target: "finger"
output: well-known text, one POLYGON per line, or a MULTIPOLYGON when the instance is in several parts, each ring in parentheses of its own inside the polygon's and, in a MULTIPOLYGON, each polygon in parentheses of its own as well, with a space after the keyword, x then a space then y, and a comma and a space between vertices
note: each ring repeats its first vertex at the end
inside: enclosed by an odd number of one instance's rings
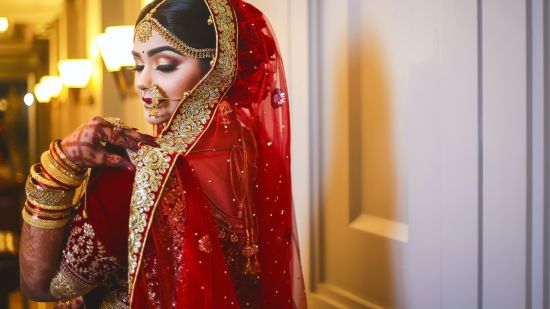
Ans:
POLYGON ((84 308, 84 303, 82 297, 80 297, 75 300, 75 308, 77 309, 84 308))
POLYGON ((121 147, 128 148, 135 151, 139 150, 139 143, 141 143, 155 147, 160 147, 155 141, 155 137, 141 133, 136 130, 128 130, 105 127, 103 131, 104 133, 103 139, 107 142, 121 147))
POLYGON ((155 147, 160 147, 160 145, 156 142, 154 137, 146 134, 141 133, 136 130, 128 130, 123 133, 127 136, 131 137, 135 140, 144 144, 155 147))
POLYGON ((55 309, 63 309, 67 308, 67 305, 63 302, 56 304, 55 309))
POLYGON ((125 130, 123 130, 112 127, 112 125, 108 123, 104 123, 106 124, 101 125, 101 130, 97 133, 97 137, 99 141, 103 142, 124 148, 127 148, 135 151, 139 149, 139 143, 140 141, 131 136, 126 134, 125 130))
POLYGON ((132 163, 128 160, 118 155, 106 152, 103 158, 103 162, 102 162, 104 166, 119 168, 122 168, 132 172, 136 170, 132 163))

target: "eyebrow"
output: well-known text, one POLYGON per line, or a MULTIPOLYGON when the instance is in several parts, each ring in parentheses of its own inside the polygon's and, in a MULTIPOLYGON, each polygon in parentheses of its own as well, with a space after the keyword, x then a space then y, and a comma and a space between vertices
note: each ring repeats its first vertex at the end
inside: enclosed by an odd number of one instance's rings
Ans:
MULTIPOLYGON (((166 51, 170 51, 183 56, 183 55, 181 52, 174 48, 166 45, 167 46, 162 46, 154 48, 148 51, 147 54, 150 58, 151 57, 161 52, 166 51)), ((132 55, 133 55, 138 58, 140 58, 141 57, 139 53, 136 51, 132 50, 132 55)))

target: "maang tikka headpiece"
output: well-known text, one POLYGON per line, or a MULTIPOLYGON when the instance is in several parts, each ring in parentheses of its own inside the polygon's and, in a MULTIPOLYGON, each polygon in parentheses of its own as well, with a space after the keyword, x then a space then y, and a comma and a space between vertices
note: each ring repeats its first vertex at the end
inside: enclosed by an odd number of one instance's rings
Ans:
POLYGON ((216 52, 216 48, 208 48, 200 49, 189 46, 178 38, 166 28, 156 19, 153 16, 156 11, 166 0, 161 0, 155 7, 151 9, 135 28, 135 37, 141 42, 146 42, 151 38, 153 29, 154 29, 173 47, 183 54, 198 59, 210 59, 215 57, 216 52))

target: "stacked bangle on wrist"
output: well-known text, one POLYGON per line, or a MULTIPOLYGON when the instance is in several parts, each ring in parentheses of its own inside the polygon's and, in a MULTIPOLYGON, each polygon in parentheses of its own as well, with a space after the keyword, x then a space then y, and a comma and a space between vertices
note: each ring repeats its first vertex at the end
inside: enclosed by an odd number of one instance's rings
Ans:
POLYGON ((82 182, 84 178, 85 174, 84 173, 78 174, 74 173, 73 171, 66 168, 53 157, 50 151, 45 151, 41 157, 41 165, 43 169, 47 176, 56 182, 64 186, 71 188, 75 188, 79 186, 82 182))
POLYGON ((80 167, 69 159, 66 156, 61 150, 58 140, 51 143, 49 151, 44 152, 41 157, 41 163, 33 165, 31 168, 29 177, 26 184, 26 190, 27 200, 22 211, 22 216, 25 222, 35 227, 46 229, 57 229, 65 226, 68 222, 73 208, 73 202, 76 190, 83 182, 86 178, 86 169, 80 167))
POLYGON ((26 205, 22 212, 22 216, 24 221, 28 224, 35 227, 45 229, 58 229, 64 227, 68 223, 69 219, 68 215, 62 218, 50 218, 36 214, 31 211, 30 212, 26 205))
POLYGON ((38 204, 49 205, 52 207, 59 207, 56 205, 62 205, 62 207, 72 206, 75 190, 59 190, 47 188, 44 187, 35 183, 33 178, 29 176, 25 187, 27 199, 28 200, 35 204, 38 203, 38 204))
POLYGON ((59 140, 54 140, 50 145, 50 149, 49 147, 50 152, 57 162, 64 166, 69 170, 78 175, 83 174, 86 170, 70 160, 63 152, 61 148, 60 142, 62 142, 59 140))

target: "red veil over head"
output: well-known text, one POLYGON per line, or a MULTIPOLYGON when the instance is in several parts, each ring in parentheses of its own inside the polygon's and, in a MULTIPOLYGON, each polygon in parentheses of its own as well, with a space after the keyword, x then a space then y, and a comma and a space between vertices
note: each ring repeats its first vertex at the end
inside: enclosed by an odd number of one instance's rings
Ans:
POLYGON ((289 104, 283 65, 274 34, 265 16, 250 4, 240 0, 204 0, 212 14, 217 37, 217 55, 212 69, 180 106, 168 125, 158 137, 160 148, 145 146, 135 155, 136 177, 132 195, 129 244, 129 288, 131 308, 230 308, 235 307, 268 308, 306 308, 306 304, 293 211, 290 166, 290 131, 289 104))

